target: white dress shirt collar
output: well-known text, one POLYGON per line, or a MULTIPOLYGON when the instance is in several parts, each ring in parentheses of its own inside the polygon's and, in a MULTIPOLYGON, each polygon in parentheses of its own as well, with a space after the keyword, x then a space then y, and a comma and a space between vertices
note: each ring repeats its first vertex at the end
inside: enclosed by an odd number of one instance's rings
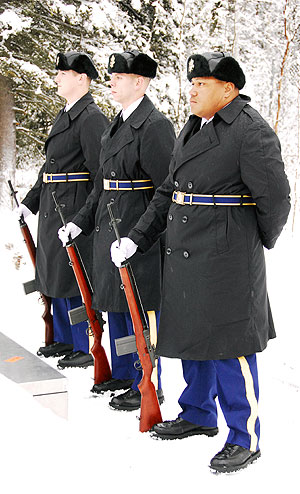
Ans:
POLYGON ((143 95, 142 97, 135 101, 127 108, 122 110, 122 112, 121 114, 124 122, 130 115, 131 115, 140 104, 142 101, 144 97, 143 95))
POLYGON ((73 102, 69 104, 66 104, 64 110, 66 112, 68 112, 81 98, 78 99, 73 102))

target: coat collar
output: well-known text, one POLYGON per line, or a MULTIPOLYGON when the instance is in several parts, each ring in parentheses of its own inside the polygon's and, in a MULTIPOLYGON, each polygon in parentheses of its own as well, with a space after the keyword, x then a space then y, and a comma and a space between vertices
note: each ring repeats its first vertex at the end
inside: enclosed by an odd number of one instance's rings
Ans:
POLYGON ((141 103, 125 121, 117 132, 117 133, 110 137, 110 133, 112 128, 115 124, 120 112, 115 118, 111 124, 105 131, 102 138, 102 149, 105 157, 105 161, 117 153, 125 146, 134 140, 134 135, 132 129, 139 129, 144 123, 155 108, 153 104, 147 96, 145 95, 141 103))
POLYGON ((74 106, 67 112, 69 115, 71 120, 73 120, 90 104, 94 102, 92 95, 88 92, 81 99, 76 102, 74 106))
POLYGON ((224 121, 228 124, 231 124, 237 117, 241 112, 246 105, 251 101, 251 98, 245 95, 240 94, 233 100, 232 100, 230 104, 220 110, 217 114, 224 121))
POLYGON ((68 112, 64 112, 64 109, 61 109, 56 118, 46 141, 46 143, 54 136, 66 130, 70 126, 70 122, 74 120, 89 104, 94 102, 92 95, 89 93, 87 93, 78 101, 75 104, 68 112))

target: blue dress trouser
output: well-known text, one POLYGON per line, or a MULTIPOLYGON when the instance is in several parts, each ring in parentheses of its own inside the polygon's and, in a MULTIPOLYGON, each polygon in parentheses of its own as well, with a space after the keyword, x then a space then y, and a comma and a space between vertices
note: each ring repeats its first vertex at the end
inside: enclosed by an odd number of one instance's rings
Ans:
MULTIPOLYGON (((118 357, 116 353, 115 344, 115 339, 135 334, 134 331, 131 317, 129 312, 119 313, 121 312, 108 312, 108 317, 110 341, 111 355, 112 377, 115 379, 120 379, 124 380, 131 379, 134 381, 131 387, 135 390, 138 390, 138 385, 142 377, 142 371, 136 363, 138 362, 138 353, 132 353, 118 357)), ((160 359, 158 359, 157 368, 157 376, 158 378, 157 389, 161 389, 161 368, 160 359)), ((156 327, 158 327, 159 322, 160 312, 156 311, 155 313, 156 327)), ((146 316, 149 324, 149 314, 147 311, 146 316)))
POLYGON ((73 352, 81 351, 87 354, 89 353, 89 338, 87 332, 88 324, 86 321, 73 325, 70 324, 69 320, 68 311, 82 305, 82 300, 80 295, 75 297, 67 298, 52 298, 53 321, 54 337, 54 341, 57 342, 69 344, 73 344, 73 352))
POLYGON ((182 410, 179 416, 192 423, 209 427, 217 427, 217 408, 215 398, 217 397, 229 429, 228 443, 239 445, 252 451, 259 450, 260 425, 258 414, 258 402, 259 392, 256 355, 223 360, 197 361, 182 360, 183 373, 187 386, 178 400, 182 410))

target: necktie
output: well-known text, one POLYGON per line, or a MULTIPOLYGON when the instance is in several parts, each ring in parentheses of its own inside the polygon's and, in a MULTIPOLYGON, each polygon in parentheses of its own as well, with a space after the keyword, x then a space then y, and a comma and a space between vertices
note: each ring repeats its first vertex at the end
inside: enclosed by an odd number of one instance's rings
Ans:
POLYGON ((124 121, 123 120, 122 114, 120 113, 117 120, 115 124, 112 128, 110 135, 112 137, 117 131, 121 126, 122 125, 124 121))
POLYGON ((201 126, 201 122, 202 120, 199 116, 195 121, 194 125, 189 132, 185 137, 184 142, 185 145, 187 141, 200 130, 201 126))

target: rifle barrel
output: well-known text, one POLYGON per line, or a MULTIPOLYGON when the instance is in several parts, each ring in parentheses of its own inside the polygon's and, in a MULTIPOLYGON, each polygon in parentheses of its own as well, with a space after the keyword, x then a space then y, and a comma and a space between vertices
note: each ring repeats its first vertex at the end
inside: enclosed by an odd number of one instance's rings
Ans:
POLYGON ((59 214, 62 221, 64 227, 66 226, 66 222, 62 212, 62 208, 63 206, 58 203, 56 196, 56 192, 54 191, 53 190, 52 194, 55 205, 56 206, 55 209, 59 214))
POLYGON ((117 226, 118 221, 115 219, 112 210, 112 202, 111 202, 107 204, 107 207, 108 209, 111 222, 111 226, 112 225, 115 232, 116 237, 119 244, 120 246, 121 241, 119 232, 117 226))

